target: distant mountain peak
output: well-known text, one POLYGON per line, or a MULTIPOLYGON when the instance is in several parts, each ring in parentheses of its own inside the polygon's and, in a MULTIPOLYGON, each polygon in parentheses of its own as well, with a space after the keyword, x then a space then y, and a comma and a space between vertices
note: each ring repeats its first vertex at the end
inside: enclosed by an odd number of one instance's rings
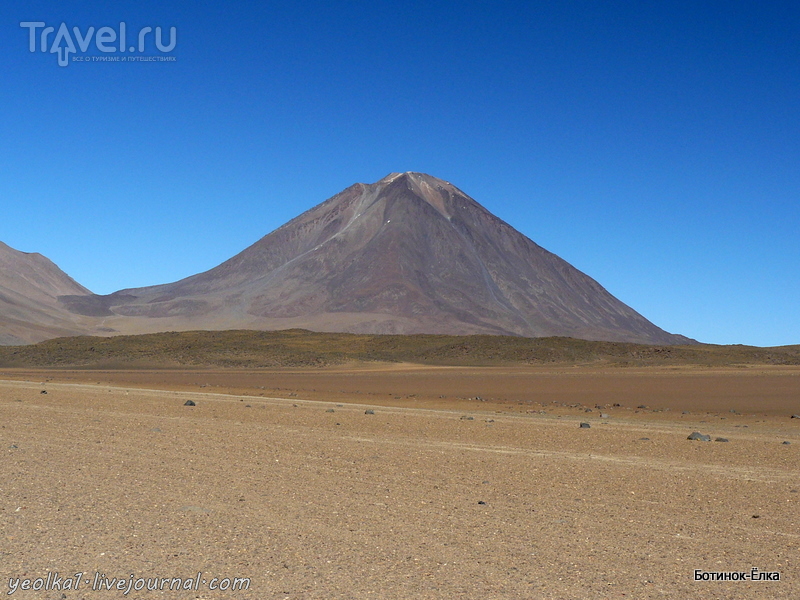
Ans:
POLYGON ((391 173, 377 182, 373 186, 403 185, 418 198, 423 199, 443 216, 449 220, 452 216, 445 205, 445 200, 448 196, 459 195, 464 196, 463 192, 448 182, 427 174, 409 171, 402 173, 391 173))
POLYGON ((531 337, 562 336, 599 340, 668 344, 689 342, 688 338, 667 333, 609 294, 600 284, 541 247, 490 212, 451 183, 423 173, 397 171, 371 184, 355 184, 298 216, 212 270, 169 284, 121 291, 107 296, 73 296, 60 299, 74 313, 102 318, 104 326, 127 333, 196 329, 284 329, 298 327, 314 330, 371 333, 511 334, 531 337))
POLYGON ((0 345, 34 342, 63 335, 74 335, 85 332, 89 323, 66 310, 58 301, 60 295, 91 296, 90 291, 76 282, 46 257, 38 253, 21 252, 0 241, 0 345))

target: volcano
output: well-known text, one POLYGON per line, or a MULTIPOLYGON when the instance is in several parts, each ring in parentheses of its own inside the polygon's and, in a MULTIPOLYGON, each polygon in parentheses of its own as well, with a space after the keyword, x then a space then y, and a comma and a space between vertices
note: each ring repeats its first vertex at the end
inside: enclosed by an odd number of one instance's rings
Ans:
POLYGON ((330 332, 385 333, 500 334, 532 337, 563 336, 594 340, 666 344, 690 343, 689 338, 665 332, 606 291, 600 284, 514 229, 450 183, 423 173, 393 173, 373 184, 355 184, 281 226, 229 260, 208 271, 170 284, 123 290, 104 296, 77 294, 60 296, 60 304, 73 314, 101 319, 104 327, 123 333, 200 329, 274 329, 301 328, 330 332))

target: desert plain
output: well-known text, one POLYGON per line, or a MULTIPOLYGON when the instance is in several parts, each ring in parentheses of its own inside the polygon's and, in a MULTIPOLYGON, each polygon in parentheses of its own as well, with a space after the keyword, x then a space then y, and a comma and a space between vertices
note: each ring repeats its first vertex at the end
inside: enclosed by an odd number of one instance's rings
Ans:
POLYGON ((580 599, 608 598, 791 599, 800 597, 800 418, 800 366, 599 368, 566 366, 452 367, 399 364, 348 364, 309 369, 0 369, 0 594, 7 598, 66 599, 156 598, 351 599, 459 598, 580 599), (769 580, 696 581, 695 572, 755 572, 772 574, 769 580), (76 589, 22 589, 22 583, 53 587, 48 572, 79 581, 76 589), (710 442, 686 440, 695 431, 712 436, 710 442), (169 590, 176 580, 193 589, 169 590), (146 589, 157 578, 162 590, 146 589))

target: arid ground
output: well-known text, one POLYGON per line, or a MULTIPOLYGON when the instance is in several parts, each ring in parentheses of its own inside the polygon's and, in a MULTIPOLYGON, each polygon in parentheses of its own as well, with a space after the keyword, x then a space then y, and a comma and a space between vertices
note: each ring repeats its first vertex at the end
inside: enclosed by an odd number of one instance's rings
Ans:
POLYGON ((717 598, 800 598, 800 418, 800 368, 790 366, 726 368, 446 367, 377 364, 298 370, 0 370, 0 594, 24 599, 187 598, 319 599, 504 598, 717 598), (190 591, 132 591, 91 589, 97 573, 103 581, 175 578, 200 584, 190 591), (780 572, 780 581, 694 581, 694 572, 752 572, 780 572), (47 577, 49 571, 67 579, 83 571, 78 589, 25 591, 21 582, 47 577), (213 578, 234 585, 234 578, 249 578, 249 590, 211 590, 213 578), (694 430, 711 436, 711 442, 686 440, 694 430))

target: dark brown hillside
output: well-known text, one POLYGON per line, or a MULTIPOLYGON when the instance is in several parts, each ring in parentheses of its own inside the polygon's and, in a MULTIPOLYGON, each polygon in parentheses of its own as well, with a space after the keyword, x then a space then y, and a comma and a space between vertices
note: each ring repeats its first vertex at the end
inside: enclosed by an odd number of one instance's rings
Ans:
POLYGON ((59 338, 28 346, 0 347, 0 367, 71 367, 94 368, 233 367, 242 368, 283 367, 320 367, 355 362, 412 363, 434 365, 484 366, 556 364, 624 367, 661 366, 800 365, 800 346, 769 348, 696 344, 685 346, 662 346, 590 341, 567 338, 531 338, 481 335, 459 336, 417 334, 409 336, 311 332, 303 330, 284 331, 217 331, 173 332, 132 336, 59 338))

